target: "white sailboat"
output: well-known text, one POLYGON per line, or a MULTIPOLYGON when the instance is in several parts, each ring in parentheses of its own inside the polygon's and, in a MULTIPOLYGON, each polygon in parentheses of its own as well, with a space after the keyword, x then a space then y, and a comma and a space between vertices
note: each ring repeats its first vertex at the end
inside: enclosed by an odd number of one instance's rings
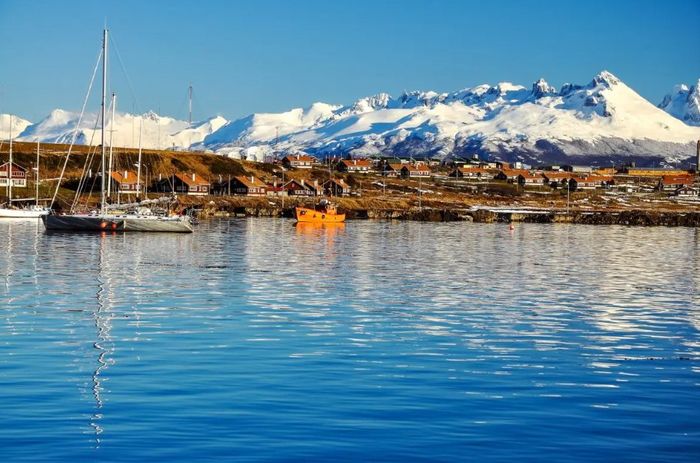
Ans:
POLYGON ((0 207, 0 218, 39 218, 48 214, 50 209, 39 205, 39 141, 37 141, 37 157, 35 185, 36 189, 35 196, 35 204, 22 207, 13 207, 12 202, 28 201, 28 199, 13 199, 12 195, 14 179, 13 176, 14 169, 13 150, 12 123, 12 115, 10 117, 9 161, 7 165, 8 200, 7 207, 0 207))
POLYGON ((103 32, 102 55, 101 145, 102 160, 101 165, 101 202, 99 211, 88 214, 71 214, 61 215, 53 214, 41 216, 47 231, 81 232, 94 231, 115 231, 172 232, 189 233, 193 232, 191 219, 187 216, 175 215, 156 215, 145 205, 146 201, 132 205, 107 206, 107 182, 112 180, 106 177, 106 154, 105 129, 107 78, 107 54, 108 32, 106 28, 103 32), (116 212, 117 207, 121 210, 126 212, 116 212), (130 207, 136 211, 130 213, 130 207))

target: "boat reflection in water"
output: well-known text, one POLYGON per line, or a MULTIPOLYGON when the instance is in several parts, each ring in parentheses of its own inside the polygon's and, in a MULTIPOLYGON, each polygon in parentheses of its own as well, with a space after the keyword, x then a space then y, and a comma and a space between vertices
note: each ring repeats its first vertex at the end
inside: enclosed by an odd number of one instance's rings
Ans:
POLYGON ((106 270, 107 268, 105 247, 108 238, 106 232, 100 237, 98 271, 97 278, 96 305, 92 314, 97 332, 97 338, 93 344, 97 354, 97 364, 92 375, 92 392, 95 402, 95 408, 90 420, 90 424, 95 432, 95 444, 98 448, 100 444, 100 435, 104 430, 100 423, 103 417, 102 409, 104 405, 103 394, 104 390, 102 374, 109 366, 114 364, 114 360, 110 357, 114 350, 110 334, 112 323, 110 296, 112 292, 106 270))
POLYGON ((332 242, 335 238, 343 234, 345 230, 345 223, 321 223, 301 222, 297 222, 294 224, 297 236, 302 236, 316 239, 324 236, 332 242))

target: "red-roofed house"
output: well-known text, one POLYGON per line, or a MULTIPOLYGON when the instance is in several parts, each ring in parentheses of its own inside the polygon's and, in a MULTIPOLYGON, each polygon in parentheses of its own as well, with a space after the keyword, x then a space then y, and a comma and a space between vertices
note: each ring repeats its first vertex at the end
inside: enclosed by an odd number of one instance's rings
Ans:
POLYGON ((323 183, 322 187, 323 187, 324 194, 332 196, 347 196, 350 191, 350 186, 342 179, 338 179, 332 178, 323 183))
POLYGON ((482 168, 476 167, 458 167, 452 171, 449 175, 450 177, 475 179, 490 178, 490 175, 487 170, 482 168))
POLYGON ((309 182, 303 179, 297 180, 292 179, 283 186, 289 196, 317 196, 322 192, 320 187, 318 185, 318 181, 309 182))
POLYGON ((679 188, 684 187, 689 187, 693 186, 695 180, 694 175, 664 175, 659 182, 658 189, 662 191, 674 191, 679 188))
POLYGON ((403 164, 397 163, 388 163, 383 166, 382 175, 388 177, 397 177, 401 175, 401 169, 403 166, 403 164))
POLYGON ((162 180, 159 182, 163 191, 169 192, 174 190, 177 193, 183 193, 189 195, 207 195, 210 191, 210 185, 208 181, 193 173, 188 174, 182 173, 176 173, 169 179, 162 180))
POLYGON ((337 169, 342 172, 347 172, 351 173, 356 172, 362 173, 364 172, 368 172, 372 170, 372 164, 370 160, 366 159, 354 159, 352 160, 341 160, 337 165, 337 169))
POLYGON ((493 179, 500 180, 506 180, 510 182, 516 182, 519 175, 530 175, 529 171, 524 169, 501 169, 498 174, 493 179))
POLYGON ((311 169, 312 165, 315 160, 316 159, 305 154, 298 154, 296 155, 291 155, 285 156, 282 160, 284 167, 288 168, 311 169))
POLYGON ((265 196, 267 193, 267 185, 259 179, 253 176, 237 176, 232 178, 228 190, 235 195, 258 196, 265 196))
MULTIPOLYGON (((12 185, 14 187, 25 188, 27 185, 27 173, 26 169, 19 165, 13 162, 11 171, 12 185)), ((0 186, 8 186, 9 184, 10 171, 9 162, 6 162, 0 166, 0 186)))
POLYGON ((138 194, 140 190, 137 180, 137 173, 132 171, 116 171, 112 172, 110 181, 112 182, 111 191, 121 194, 138 194))
POLYGON ((430 167, 424 164, 416 165, 407 164, 402 166, 400 171, 402 178, 408 178, 431 177, 431 172, 430 167))
POLYGON ((542 186, 545 182, 545 178, 540 174, 521 173, 517 177, 517 184, 524 186, 542 186))

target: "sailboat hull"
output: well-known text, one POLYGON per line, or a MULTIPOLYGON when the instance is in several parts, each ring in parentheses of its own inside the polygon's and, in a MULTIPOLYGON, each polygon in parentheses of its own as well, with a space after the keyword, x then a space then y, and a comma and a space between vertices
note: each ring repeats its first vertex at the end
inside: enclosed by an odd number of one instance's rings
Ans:
POLYGON ((39 218, 48 215, 49 211, 46 209, 10 209, 0 208, 0 218, 39 218))
POLYGON ((191 223, 186 217, 164 217, 132 216, 128 215, 120 216, 65 215, 50 215, 41 217, 47 231, 84 232, 103 232, 107 231, 120 232, 156 232, 189 233, 193 231, 191 223))

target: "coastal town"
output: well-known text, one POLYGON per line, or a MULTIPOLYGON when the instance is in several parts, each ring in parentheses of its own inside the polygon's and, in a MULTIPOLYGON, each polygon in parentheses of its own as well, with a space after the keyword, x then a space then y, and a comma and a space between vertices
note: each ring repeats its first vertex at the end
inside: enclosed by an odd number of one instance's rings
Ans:
MULTIPOLYGON (((116 148, 114 168, 108 174, 107 188, 110 203, 126 203, 175 193, 182 203, 204 215, 236 214, 241 215, 285 215, 285 208, 314 201, 321 197, 333 197, 351 218, 412 218, 432 220, 453 220, 474 218, 474 214, 464 215, 464 211, 479 208, 491 211, 506 208, 511 210, 506 220, 516 220, 520 211, 532 216, 591 211, 629 210, 696 211, 700 205, 700 186, 696 169, 683 169, 671 167, 638 167, 633 164, 601 167, 569 164, 531 166, 523 163, 481 159, 477 156, 420 159, 393 157, 358 158, 315 157, 303 152, 273 156, 263 162, 254 162, 195 152, 174 152, 150 150, 142 154, 144 161, 139 166, 133 149, 116 148), (432 210, 443 211, 438 215, 426 213, 432 210)), ((64 145, 45 144, 41 148, 34 144, 18 142, 14 144, 16 162, 0 164, 0 196, 5 195, 11 176, 14 189, 34 189, 36 149, 41 150, 42 191, 45 198, 68 148, 64 145)), ((91 194, 98 176, 98 165, 84 167, 88 180, 78 182, 79 167, 94 148, 76 145, 72 171, 54 206, 60 210, 75 191, 91 194)), ((0 146, 0 156, 6 162, 9 144, 5 141, 0 146)), ((696 155, 700 157, 700 141, 696 155)))

